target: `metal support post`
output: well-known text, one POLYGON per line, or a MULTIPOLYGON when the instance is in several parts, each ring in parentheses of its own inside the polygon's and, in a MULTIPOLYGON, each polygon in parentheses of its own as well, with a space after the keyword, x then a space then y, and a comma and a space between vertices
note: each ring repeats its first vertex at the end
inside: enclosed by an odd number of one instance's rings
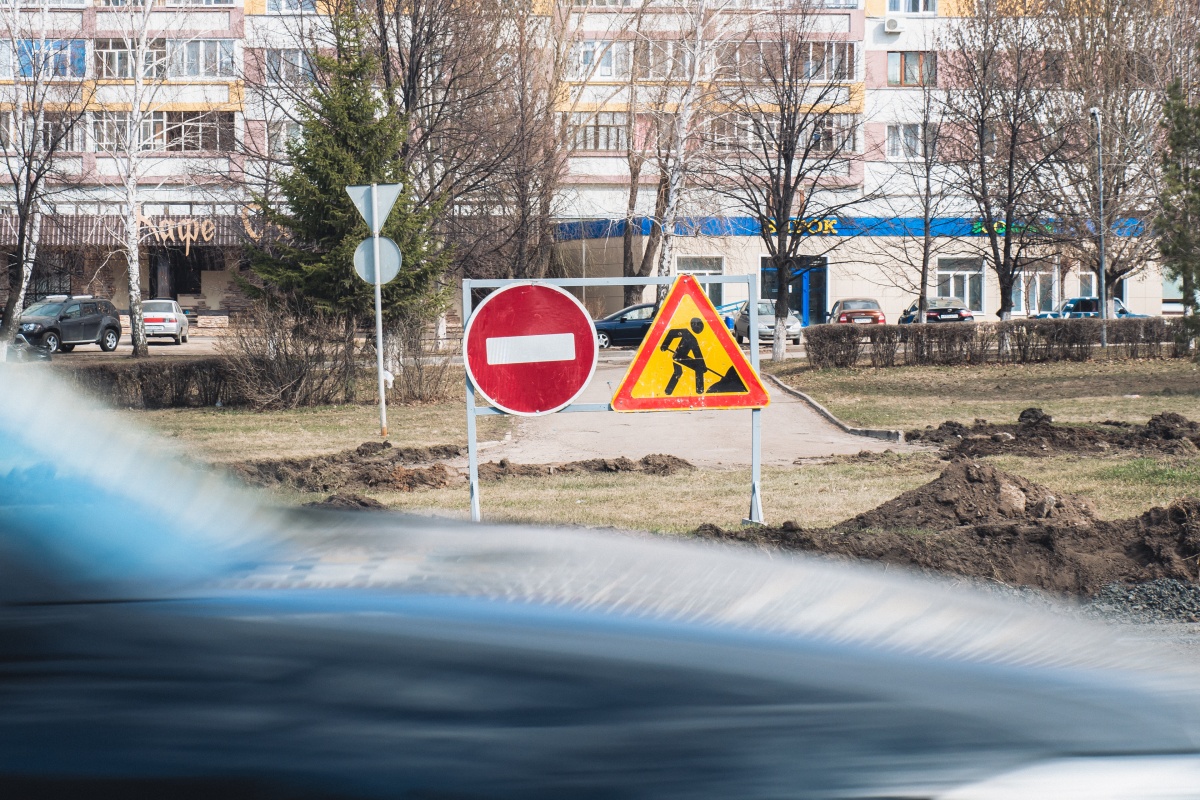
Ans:
POLYGON ((1092 107, 1089 111, 1096 125, 1097 138, 1098 212, 1099 217, 1097 226, 1099 239, 1099 282, 1101 333, 1101 348, 1106 351, 1107 347, 1107 327, 1108 311, 1106 277, 1106 259, 1105 242, 1106 226, 1104 210, 1104 201, 1103 144, 1100 108, 1092 107))
POLYGON ((372 183, 371 189, 373 261, 374 267, 374 286, 378 388, 380 408, 380 426, 382 438, 387 438, 388 434, 387 428, 386 401, 383 356, 383 339, 381 285, 380 229, 382 227, 378 212, 378 197, 377 184, 372 183))
MULTIPOLYGON (((475 403, 475 388, 468 373, 465 377, 469 473, 470 513, 472 522, 479 522, 481 518, 479 491, 478 452, 476 425, 477 409, 475 403)), ((462 323, 464 332, 472 310, 471 291, 472 281, 465 278, 462 282, 462 323)), ((495 411, 489 407, 488 411, 495 411)))
MULTIPOLYGON (((751 445, 752 456, 751 473, 751 490, 749 516, 743 523, 756 524, 765 524, 761 501, 761 409, 756 408, 751 411, 752 418, 751 445)), ((759 372, 760 357, 758 335, 758 275, 751 275, 748 286, 749 294, 747 308, 751 366, 756 374, 759 372)))

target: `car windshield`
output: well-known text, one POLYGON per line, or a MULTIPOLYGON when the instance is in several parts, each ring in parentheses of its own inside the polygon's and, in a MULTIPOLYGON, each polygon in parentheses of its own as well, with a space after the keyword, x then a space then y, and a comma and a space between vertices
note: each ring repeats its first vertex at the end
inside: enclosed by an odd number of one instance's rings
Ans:
POLYGON ((880 306, 876 301, 868 299, 853 299, 843 301, 843 309, 848 311, 863 310, 879 310, 880 306))
POLYGON ((63 307, 64 303, 46 302, 35 304, 27 308, 23 313, 24 316, 53 316, 58 314, 63 307))
POLYGON ((930 308, 934 307, 941 308, 966 308, 965 304, 962 300, 955 298, 940 297, 938 298, 931 298, 927 301, 930 308))
POLYGON ((1099 302, 1097 298, 1078 298, 1071 302, 1074 312, 1089 313, 1099 312, 1099 302))
MULTIPOLYGON (((761 316, 775 316, 775 304, 770 302, 759 302, 757 313, 761 316)), ((748 308, 744 310, 748 313, 748 308)))
POLYGON ((172 301, 147 301, 143 303, 143 311, 156 312, 171 312, 174 310, 172 301))

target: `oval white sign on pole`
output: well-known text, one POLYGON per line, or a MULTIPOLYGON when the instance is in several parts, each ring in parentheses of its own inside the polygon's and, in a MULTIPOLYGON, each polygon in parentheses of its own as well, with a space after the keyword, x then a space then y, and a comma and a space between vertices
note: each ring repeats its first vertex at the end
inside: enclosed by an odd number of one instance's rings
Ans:
MULTIPOLYGON (((388 283, 398 275, 402 262, 402 253, 394 241, 386 237, 379 237, 379 249, 381 265, 380 274, 380 283, 388 283)), ((374 256, 373 240, 369 238, 359 244, 354 253, 353 261, 356 274, 369 284, 374 285, 375 281, 374 256)))

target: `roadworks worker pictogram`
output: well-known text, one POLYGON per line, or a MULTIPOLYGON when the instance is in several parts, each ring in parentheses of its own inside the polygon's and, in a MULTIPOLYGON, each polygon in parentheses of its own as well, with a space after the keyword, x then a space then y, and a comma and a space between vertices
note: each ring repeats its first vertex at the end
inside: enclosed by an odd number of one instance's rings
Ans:
POLYGON ((613 410, 626 411, 755 408, 767 406, 769 398, 759 378, 721 320, 710 300, 693 277, 685 275, 678 278, 667 296, 612 401, 613 410))

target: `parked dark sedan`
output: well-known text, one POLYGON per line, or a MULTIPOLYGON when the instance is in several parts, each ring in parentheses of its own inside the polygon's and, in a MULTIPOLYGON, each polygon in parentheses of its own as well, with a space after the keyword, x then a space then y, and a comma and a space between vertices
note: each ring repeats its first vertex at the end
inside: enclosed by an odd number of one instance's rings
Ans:
MULTIPOLYGON (((974 315, 965 302, 957 298, 945 297, 927 298, 926 321, 930 323, 953 322, 974 322, 974 315)), ((899 324, 913 324, 918 321, 919 301, 914 301, 902 314, 898 320, 899 324)))
POLYGON ((56 296, 30 306, 20 316, 20 331, 31 344, 43 347, 51 352, 70 352, 76 345, 89 344, 98 344, 103 351, 110 352, 116 349, 121 333, 121 326, 117 311, 110 301, 89 297, 70 297, 56 296))
POLYGON ((881 570, 654 537, 477 525, 379 513, 275 511, 213 474, 195 471, 119 421, 83 407, 51 377, 0 363, 0 797, 17 799, 352 800, 407 798, 575 798, 793 800, 1063 800, 1194 800, 1200 779, 1200 674, 1170 651, 1028 606, 881 570))
POLYGON ((653 322, 655 303, 646 303, 628 307, 607 316, 595 322, 598 343, 600 348, 607 348, 611 346, 635 346, 641 343, 653 322))
MULTIPOLYGON (((1038 314, 1035 318, 1048 319, 1099 318, 1100 302, 1098 297, 1077 297, 1063 300, 1055 310, 1038 314)), ((1113 298, 1113 309, 1115 318, 1146 318, 1148 315, 1132 313, 1119 298, 1113 298)))

